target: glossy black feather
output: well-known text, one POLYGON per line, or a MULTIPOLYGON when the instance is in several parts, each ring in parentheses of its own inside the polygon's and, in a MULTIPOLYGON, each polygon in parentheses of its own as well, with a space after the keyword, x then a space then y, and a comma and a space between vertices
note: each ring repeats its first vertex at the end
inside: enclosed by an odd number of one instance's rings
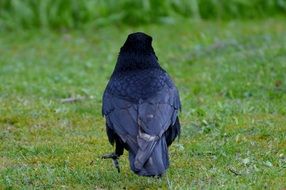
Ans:
POLYGON ((178 117, 178 113, 181 107, 178 91, 169 76, 160 66, 151 44, 153 38, 143 33, 136 33, 129 35, 120 52, 117 63, 103 96, 103 103, 102 112, 106 119, 107 134, 111 144, 116 143, 116 152, 123 153, 122 146, 129 151, 130 168, 139 175, 151 176, 156 175, 160 175, 165 172, 169 165, 168 148, 180 132, 180 125, 178 117))

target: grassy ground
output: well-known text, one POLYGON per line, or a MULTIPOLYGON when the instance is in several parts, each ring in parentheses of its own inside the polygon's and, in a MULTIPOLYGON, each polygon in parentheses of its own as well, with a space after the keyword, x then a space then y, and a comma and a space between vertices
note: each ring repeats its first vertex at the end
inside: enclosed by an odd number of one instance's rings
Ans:
POLYGON ((45 189, 49 188, 60 189, 155 189, 159 188, 166 189, 282 189, 286 188, 286 73, 286 25, 283 19, 272 20, 222 23, 208 22, 185 22, 176 25, 148 26, 133 28, 118 28, 110 27, 95 31, 91 30, 56 33, 27 31, 23 32, 1 33, 0 38, 0 167, 0 188, 9 189, 45 189), (161 180, 135 176, 129 169, 126 152, 121 160, 122 173, 118 174, 110 161, 100 159, 100 155, 110 152, 114 149, 108 142, 105 133, 104 120, 101 116, 101 96, 115 63, 118 52, 128 33, 140 30, 153 35, 155 48, 161 64, 172 76, 180 91, 183 108, 181 116, 182 130, 180 141, 176 141, 170 149, 171 165, 166 175, 161 180), (61 100, 70 97, 85 97, 82 101, 74 103, 62 103, 61 100))

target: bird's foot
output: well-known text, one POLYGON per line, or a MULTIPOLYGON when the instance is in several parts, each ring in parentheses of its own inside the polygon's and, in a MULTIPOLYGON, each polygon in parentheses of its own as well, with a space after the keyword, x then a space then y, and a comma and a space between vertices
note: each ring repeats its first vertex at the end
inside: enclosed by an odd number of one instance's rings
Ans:
POLYGON ((115 153, 109 153, 111 154, 106 154, 101 157, 104 159, 112 159, 113 161, 113 163, 116 168, 118 172, 119 173, 120 173, 120 169, 118 160, 119 158, 119 156, 115 153))

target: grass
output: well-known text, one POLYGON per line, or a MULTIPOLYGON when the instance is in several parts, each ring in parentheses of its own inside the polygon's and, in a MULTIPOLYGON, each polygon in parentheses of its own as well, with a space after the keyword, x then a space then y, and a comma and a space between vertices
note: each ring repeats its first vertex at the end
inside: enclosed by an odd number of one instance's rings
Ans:
POLYGON ((270 16, 274 16, 281 15, 286 16, 286 0, 255 0, 251 1, 245 0, 170 0, 163 1, 159 0, 125 0, 121 1, 109 0, 59 0, 55 1, 51 0, 0 0, 0 30, 4 30, 35 29, 56 29, 60 30, 71 29, 82 29, 90 27, 99 28, 108 25, 138 25, 156 23, 174 23, 183 18, 187 19, 191 18, 199 20, 201 19, 212 20, 221 19, 225 20, 240 19, 266 18, 270 16))
POLYGON ((286 74, 286 28, 284 19, 270 19, 263 21, 207 22, 192 22, 184 21, 175 25, 150 25, 134 27, 107 27, 96 30, 53 32, 46 31, 2 32, 0 36, 0 159, 0 189, 123 189, 285 189, 286 173, 286 74), (100 159, 101 155, 112 151, 113 147, 109 144, 105 133, 104 120, 101 116, 101 96, 114 66, 119 49, 128 34, 134 31, 145 31, 153 36, 155 49, 161 64, 171 74, 179 89, 183 107, 181 115, 182 133, 180 140, 175 142, 170 149, 171 165, 166 175, 161 180, 137 176, 130 171, 126 152, 121 160, 122 173, 118 174, 110 161, 100 159), (61 100, 70 97, 84 97, 84 100, 73 103, 62 103, 61 100))

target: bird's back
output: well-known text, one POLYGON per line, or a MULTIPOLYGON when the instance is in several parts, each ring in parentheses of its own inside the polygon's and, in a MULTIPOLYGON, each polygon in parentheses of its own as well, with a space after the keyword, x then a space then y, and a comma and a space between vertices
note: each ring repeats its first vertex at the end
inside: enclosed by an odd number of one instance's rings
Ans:
POLYGON ((157 69, 152 68, 150 69, 138 70, 134 70, 128 71, 121 73, 115 73, 111 78, 107 86, 106 91, 111 94, 137 103, 141 99, 143 100, 155 95, 158 92, 163 89, 166 84, 170 89, 173 85, 171 80, 168 75, 164 70, 159 68, 157 69))

